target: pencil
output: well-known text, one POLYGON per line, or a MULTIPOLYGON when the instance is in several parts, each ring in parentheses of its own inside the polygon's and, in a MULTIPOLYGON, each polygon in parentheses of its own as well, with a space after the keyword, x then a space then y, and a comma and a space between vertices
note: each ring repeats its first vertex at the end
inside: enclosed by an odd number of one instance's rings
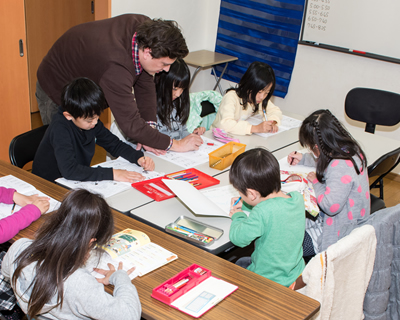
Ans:
MULTIPOLYGON (((290 163, 290 166, 293 165, 294 157, 292 157, 292 159, 290 163)), ((294 154, 297 154, 297 151, 295 151, 294 154)))
POLYGON ((15 209, 16 204, 15 201, 12 207, 11 213, 12 215, 15 209))
POLYGON ((241 197, 239 197, 233 205, 234 208, 237 204, 238 204, 241 199, 241 197))
POLYGON ((265 121, 269 121, 267 119, 266 111, 264 110, 263 110, 263 114, 264 114, 265 121))

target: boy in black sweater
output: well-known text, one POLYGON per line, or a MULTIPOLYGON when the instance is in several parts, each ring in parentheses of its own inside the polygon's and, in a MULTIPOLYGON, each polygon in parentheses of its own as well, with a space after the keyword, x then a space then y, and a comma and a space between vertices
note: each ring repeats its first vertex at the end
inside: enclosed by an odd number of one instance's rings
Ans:
POLYGON ((143 152, 135 150, 123 142, 108 130, 98 118, 107 105, 103 92, 99 86, 91 80, 86 78, 79 78, 74 80, 65 87, 62 94, 62 102, 58 112, 54 117, 36 153, 33 164, 32 173, 53 182, 58 178, 63 177, 70 180, 87 181, 115 180, 133 183, 145 179, 140 173, 117 169, 99 167, 93 168, 89 166, 95 152, 95 144, 101 146, 114 157, 121 157, 140 166, 145 170, 154 170, 154 161, 148 157, 144 157, 143 152))

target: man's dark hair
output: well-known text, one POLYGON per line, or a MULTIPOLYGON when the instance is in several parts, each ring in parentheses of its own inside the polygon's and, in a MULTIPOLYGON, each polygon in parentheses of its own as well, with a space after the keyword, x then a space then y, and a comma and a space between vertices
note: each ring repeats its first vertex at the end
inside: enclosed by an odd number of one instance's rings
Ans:
POLYGON ((73 80, 64 87, 61 98, 61 106, 63 110, 68 112, 73 118, 84 118, 84 119, 92 117, 97 114, 99 117, 102 111, 107 108, 107 103, 102 89, 93 81, 87 78, 82 77, 73 80))
POLYGON ((186 57, 189 52, 185 40, 177 23, 171 20, 154 19, 143 22, 137 29, 137 34, 136 39, 140 50, 141 49, 150 48, 152 57, 156 59, 167 57, 171 59, 183 58, 186 57))
POLYGON ((252 189, 258 191, 263 198, 274 192, 279 192, 281 188, 280 169, 279 164, 275 157, 268 150, 261 148, 256 148, 247 151, 238 156, 234 161, 231 167, 229 175, 230 182, 237 190, 243 194, 247 195, 247 189, 252 189))

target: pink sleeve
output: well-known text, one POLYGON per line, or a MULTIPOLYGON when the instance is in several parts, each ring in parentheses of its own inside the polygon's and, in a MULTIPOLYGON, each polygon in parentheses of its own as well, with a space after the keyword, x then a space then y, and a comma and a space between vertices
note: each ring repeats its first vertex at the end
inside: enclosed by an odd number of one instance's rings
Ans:
POLYGON ((30 204, 25 206, 20 210, 12 215, 0 220, 0 243, 3 243, 11 239, 21 230, 25 228, 30 225, 33 221, 37 220, 41 215, 39 208, 32 204, 30 204))
POLYGON ((13 196, 15 191, 16 191, 15 189, 11 189, 3 187, 0 187, 0 203, 11 204, 13 204, 13 196))

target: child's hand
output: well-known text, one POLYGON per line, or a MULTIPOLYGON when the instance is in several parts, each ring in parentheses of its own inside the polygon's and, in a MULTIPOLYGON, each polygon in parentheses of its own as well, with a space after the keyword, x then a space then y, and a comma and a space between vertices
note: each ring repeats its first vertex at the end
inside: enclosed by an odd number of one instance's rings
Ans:
POLYGON ((14 202, 18 205, 22 207, 23 207, 26 205, 34 203, 38 199, 50 201, 48 197, 41 197, 36 194, 34 195, 28 196, 21 194, 17 192, 14 192, 13 199, 14 202))
POLYGON ((198 135, 202 135, 204 134, 206 130, 205 127, 199 127, 195 129, 194 128, 193 133, 198 135))
POLYGON ((309 172, 307 176, 307 178, 310 182, 314 183, 312 182, 317 179, 316 173, 314 172, 309 172))
POLYGON ((251 132, 254 133, 274 133, 278 131, 278 127, 276 123, 276 121, 264 121, 257 125, 253 125, 251 129, 251 132))
POLYGON ((287 160, 290 165, 297 165, 299 163, 303 156, 303 154, 296 151, 295 152, 291 152, 288 156, 287 160))
POLYGON ((153 160, 149 157, 142 157, 138 159, 138 163, 144 170, 153 171, 155 169, 155 165, 153 160))
MULTIPOLYGON (((112 274, 116 271, 114 266, 112 264, 108 263, 109 270, 100 269, 98 268, 94 268, 93 270, 105 276, 105 277, 101 279, 97 279, 97 280, 99 283, 103 283, 104 285, 108 285, 110 284, 109 280, 112 274)), ((119 261, 118 270, 122 270, 123 268, 123 263, 119 261)), ((134 267, 130 269, 127 272, 128 275, 132 273, 136 268, 134 267)))
POLYGON ((235 197, 231 199, 231 209, 229 215, 231 217, 232 217, 234 213, 241 211, 242 211, 242 205, 243 203, 241 199, 236 205, 234 205, 239 198, 240 197, 235 197))
POLYGON ((119 169, 113 169, 113 180, 124 182, 134 183, 139 181, 143 181, 145 178, 144 176, 137 172, 130 171, 119 169))
POLYGON ((41 215, 42 214, 46 213, 49 209, 50 205, 48 198, 43 197, 39 197, 32 203, 41 211, 41 215))

